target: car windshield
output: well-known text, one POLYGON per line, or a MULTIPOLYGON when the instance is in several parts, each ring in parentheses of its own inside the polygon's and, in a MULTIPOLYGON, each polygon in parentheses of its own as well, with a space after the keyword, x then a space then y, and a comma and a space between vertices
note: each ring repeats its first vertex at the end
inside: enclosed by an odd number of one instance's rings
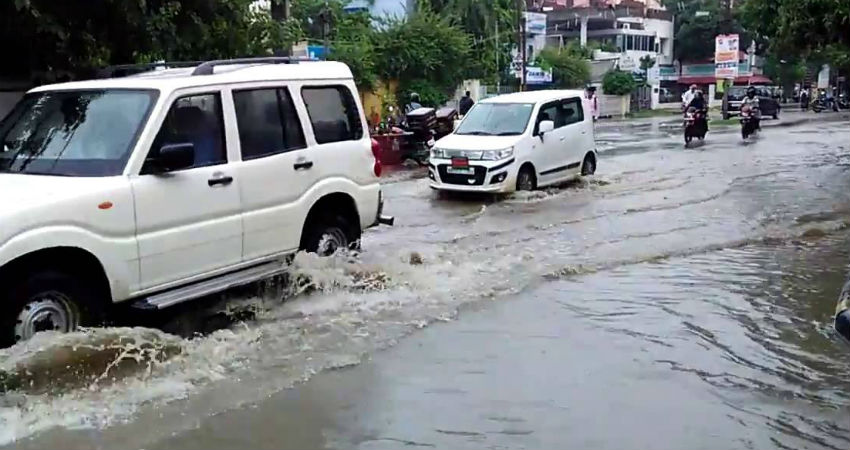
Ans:
POLYGON ((0 124, 0 173, 13 173, 67 176, 113 176, 122 172, 132 148, 156 98, 156 92, 147 90, 80 90, 40 92, 26 95, 0 124))
POLYGON ((518 135, 522 134, 526 128, 533 109, 534 105, 529 103, 479 103, 473 107, 454 133, 460 135, 491 135, 495 136, 518 135))

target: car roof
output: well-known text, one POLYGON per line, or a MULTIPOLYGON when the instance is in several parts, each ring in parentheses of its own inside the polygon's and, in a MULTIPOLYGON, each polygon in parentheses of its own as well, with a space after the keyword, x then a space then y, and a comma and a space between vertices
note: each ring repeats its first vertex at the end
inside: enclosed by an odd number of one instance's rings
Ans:
POLYGON ((535 91, 530 91, 507 94, 491 97, 481 101, 483 103, 537 103, 550 101, 568 97, 582 97, 585 93, 580 90, 539 90, 535 91))
POLYGON ((224 84, 234 84, 261 81, 314 80, 352 80, 352 74, 348 66, 339 62, 315 61, 287 64, 250 63, 215 66, 213 73, 209 75, 192 75, 194 68, 175 68, 152 70, 124 77, 95 79, 47 85, 34 88, 29 92, 39 92, 56 90, 113 89, 147 89, 170 90, 191 87, 224 84))

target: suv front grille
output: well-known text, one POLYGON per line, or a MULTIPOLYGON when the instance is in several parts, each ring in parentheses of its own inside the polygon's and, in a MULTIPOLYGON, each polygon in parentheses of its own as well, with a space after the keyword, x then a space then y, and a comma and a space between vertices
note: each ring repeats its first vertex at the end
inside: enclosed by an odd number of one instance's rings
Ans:
POLYGON ((447 168, 450 166, 446 164, 442 164, 437 167, 440 179, 443 183, 470 186, 478 186, 483 185, 486 177, 487 169, 482 166, 469 166, 474 170, 474 174, 470 175, 458 174, 452 174, 448 173, 447 168))

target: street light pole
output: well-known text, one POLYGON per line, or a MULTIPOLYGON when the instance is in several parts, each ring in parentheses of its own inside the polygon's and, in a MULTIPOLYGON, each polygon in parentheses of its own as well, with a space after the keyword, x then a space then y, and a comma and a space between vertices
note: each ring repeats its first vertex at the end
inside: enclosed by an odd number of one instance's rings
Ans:
MULTIPOLYGON (((272 0, 270 6, 272 19, 278 22, 282 22, 288 20, 290 16, 290 0, 272 0)), ((291 56, 291 48, 278 48, 280 49, 274 49, 275 56, 291 56)))

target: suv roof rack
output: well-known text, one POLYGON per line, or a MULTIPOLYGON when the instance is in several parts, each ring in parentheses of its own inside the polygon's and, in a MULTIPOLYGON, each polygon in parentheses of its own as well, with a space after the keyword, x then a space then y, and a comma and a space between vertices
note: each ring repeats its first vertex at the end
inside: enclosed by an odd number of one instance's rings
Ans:
POLYGON ((110 78, 123 77, 154 70, 158 68, 183 68, 199 66, 205 62, 201 61, 187 61, 171 62, 161 61, 161 62, 119 65, 109 66, 97 71, 97 78, 110 78))
POLYGON ((253 58, 243 58, 216 60, 204 62, 198 65, 192 73, 191 76, 206 75, 212 75, 216 66, 227 65, 250 64, 290 64, 302 62, 317 61, 308 57, 255 57, 253 58))

